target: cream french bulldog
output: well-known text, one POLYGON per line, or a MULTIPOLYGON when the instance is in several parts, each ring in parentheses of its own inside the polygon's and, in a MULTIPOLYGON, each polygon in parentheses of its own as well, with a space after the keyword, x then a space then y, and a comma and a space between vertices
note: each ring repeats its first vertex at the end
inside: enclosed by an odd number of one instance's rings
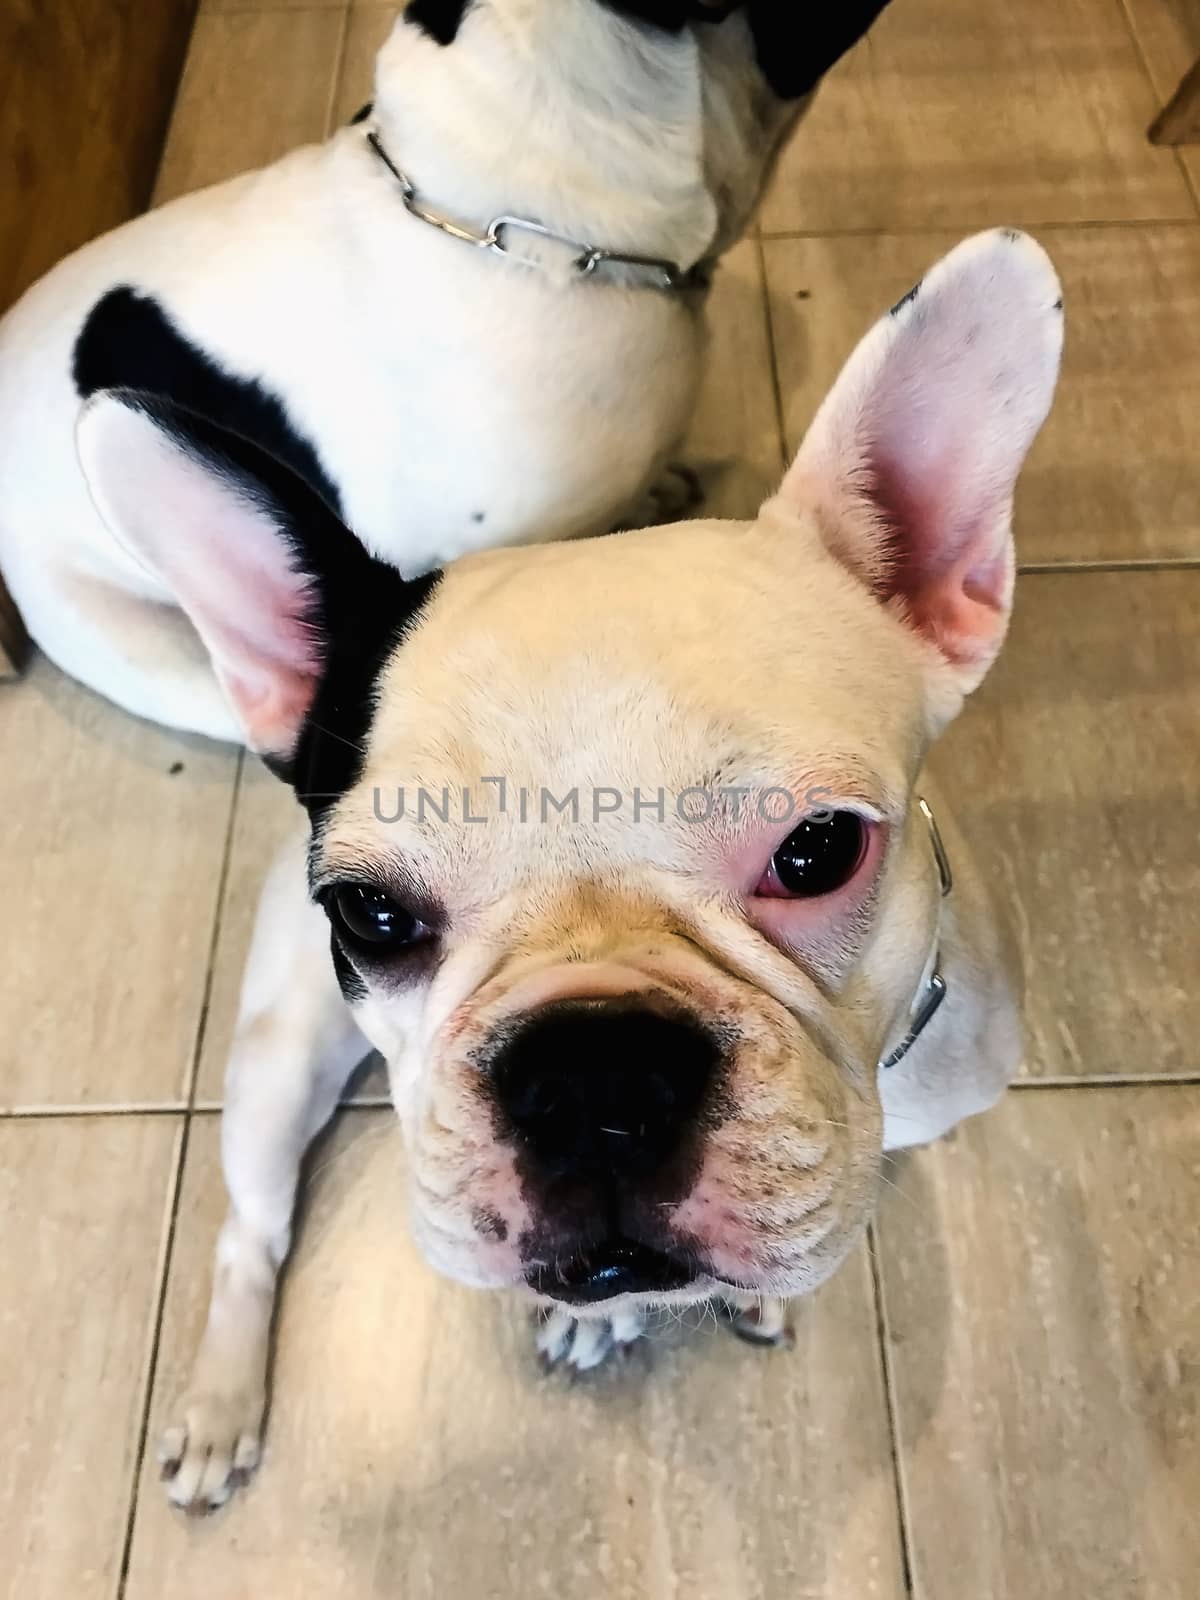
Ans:
POLYGON ((819 411, 782 486, 753 523, 701 521, 571 543, 475 554, 418 583, 376 563, 296 477, 240 440, 159 402, 120 392, 95 397, 81 422, 80 451, 99 507, 135 559, 169 580, 223 678, 244 686, 245 736, 298 791, 311 827, 270 883, 259 920, 228 1082, 222 1146, 231 1205, 218 1247, 210 1318, 192 1378, 159 1448, 178 1505, 216 1507, 258 1462, 275 1279, 287 1252, 300 1159, 370 1045, 385 1056, 408 1155, 413 1225, 430 1262, 465 1285, 524 1291, 546 1310, 538 1337, 545 1355, 586 1368, 640 1333, 648 1308, 721 1299, 763 1340, 779 1332, 785 1302, 820 1285, 848 1254, 871 1215, 883 1151, 932 1139, 999 1097, 1021 1058, 1020 980, 1005 931, 922 768, 928 749, 993 663, 1006 631, 1015 578, 1011 515, 1018 471, 1052 401, 1062 344, 1062 296, 1050 261, 1027 236, 995 231, 962 244, 865 337, 819 411))

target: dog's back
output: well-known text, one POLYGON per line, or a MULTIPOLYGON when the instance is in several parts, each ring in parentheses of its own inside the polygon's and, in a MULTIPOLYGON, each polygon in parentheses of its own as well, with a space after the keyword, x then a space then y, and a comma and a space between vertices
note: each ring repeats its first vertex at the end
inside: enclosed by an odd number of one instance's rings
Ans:
MULTIPOLYGON (((359 124, 268 168, 175 202, 87 246, 36 285, 0 325, 0 566, 35 638, 61 666, 136 713, 221 737, 236 733, 201 648, 161 577, 133 563, 95 511, 74 452, 79 407, 102 388, 149 390, 244 434, 307 478, 373 552, 410 575, 481 547, 601 531, 631 512, 684 433, 696 387, 701 293, 503 260, 412 219, 399 184, 359 124)), ((582 243, 670 260, 685 272, 743 226, 779 138, 802 104, 778 97, 761 76, 751 24, 739 11, 716 26, 662 25, 592 0, 572 0, 569 8, 479 0, 443 39, 416 8, 397 24, 381 58, 374 118, 381 140, 439 211, 484 227, 502 212, 552 225, 582 243), (513 106, 538 108, 514 123, 513 106)))

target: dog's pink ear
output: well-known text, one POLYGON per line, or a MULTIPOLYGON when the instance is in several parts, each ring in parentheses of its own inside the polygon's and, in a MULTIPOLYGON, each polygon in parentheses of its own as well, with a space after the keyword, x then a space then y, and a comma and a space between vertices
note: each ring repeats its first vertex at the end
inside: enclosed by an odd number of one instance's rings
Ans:
POLYGON ((253 749, 285 761, 291 755, 320 679, 323 643, 313 625, 313 580, 300 566, 297 547, 285 533, 278 507, 223 454, 202 448, 159 401, 123 392, 102 392, 86 403, 77 426, 77 449, 95 505, 121 547, 177 600, 209 651, 215 669, 253 749))
POLYGON ((781 490, 784 501, 815 516, 825 542, 835 555, 940 651, 963 694, 976 687, 999 650, 1007 627, 1015 568, 1011 523, 1016 477, 1052 402, 1063 341, 1062 290, 1048 257, 1032 239, 1011 231, 997 231, 970 238, 939 263, 860 343, 819 411, 781 490))
POLYGON ((440 578, 437 572, 410 580, 371 554, 314 486, 257 444, 162 398, 122 390, 97 393, 85 406, 77 427, 78 454, 95 502, 117 541, 148 576, 147 590, 179 605, 204 643, 250 744, 314 811, 354 782, 369 728, 377 676, 422 613, 440 578))

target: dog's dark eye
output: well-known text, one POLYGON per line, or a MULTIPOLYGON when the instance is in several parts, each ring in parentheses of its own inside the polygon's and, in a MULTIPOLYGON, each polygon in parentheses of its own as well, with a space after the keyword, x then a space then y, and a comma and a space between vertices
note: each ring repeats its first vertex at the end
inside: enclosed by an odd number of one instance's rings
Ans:
POLYGON ((429 928, 400 903, 378 888, 359 884, 347 884, 336 887, 329 895, 327 905, 332 922, 347 942, 373 954, 382 954, 408 946, 428 937, 429 928))
POLYGON ((803 821, 788 837, 774 855, 758 893, 779 897, 813 899, 832 893, 851 881, 862 864, 868 841, 868 828, 862 817, 851 811, 837 811, 803 821))

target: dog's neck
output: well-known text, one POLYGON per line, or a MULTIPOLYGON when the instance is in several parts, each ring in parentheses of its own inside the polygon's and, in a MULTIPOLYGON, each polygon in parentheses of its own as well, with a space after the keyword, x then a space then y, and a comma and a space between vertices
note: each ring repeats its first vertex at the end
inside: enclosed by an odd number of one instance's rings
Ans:
MULTIPOLYGON (((379 58, 374 117, 387 148, 415 182, 445 210, 468 219, 515 212, 574 237, 596 241, 610 249, 672 260, 686 269, 722 249, 746 218, 725 222, 714 194, 712 151, 705 150, 707 39, 702 47, 691 29, 675 35, 635 28, 603 6, 570 6, 556 23, 548 20, 545 8, 477 8, 452 44, 441 46, 401 17, 379 58)), ((732 104, 724 118, 731 150, 717 165, 716 185, 733 187, 727 169, 741 160, 736 126, 740 108, 732 104)), ((725 94, 724 75, 717 73, 717 93, 725 94)), ((741 185, 756 190, 757 172, 741 185)))

